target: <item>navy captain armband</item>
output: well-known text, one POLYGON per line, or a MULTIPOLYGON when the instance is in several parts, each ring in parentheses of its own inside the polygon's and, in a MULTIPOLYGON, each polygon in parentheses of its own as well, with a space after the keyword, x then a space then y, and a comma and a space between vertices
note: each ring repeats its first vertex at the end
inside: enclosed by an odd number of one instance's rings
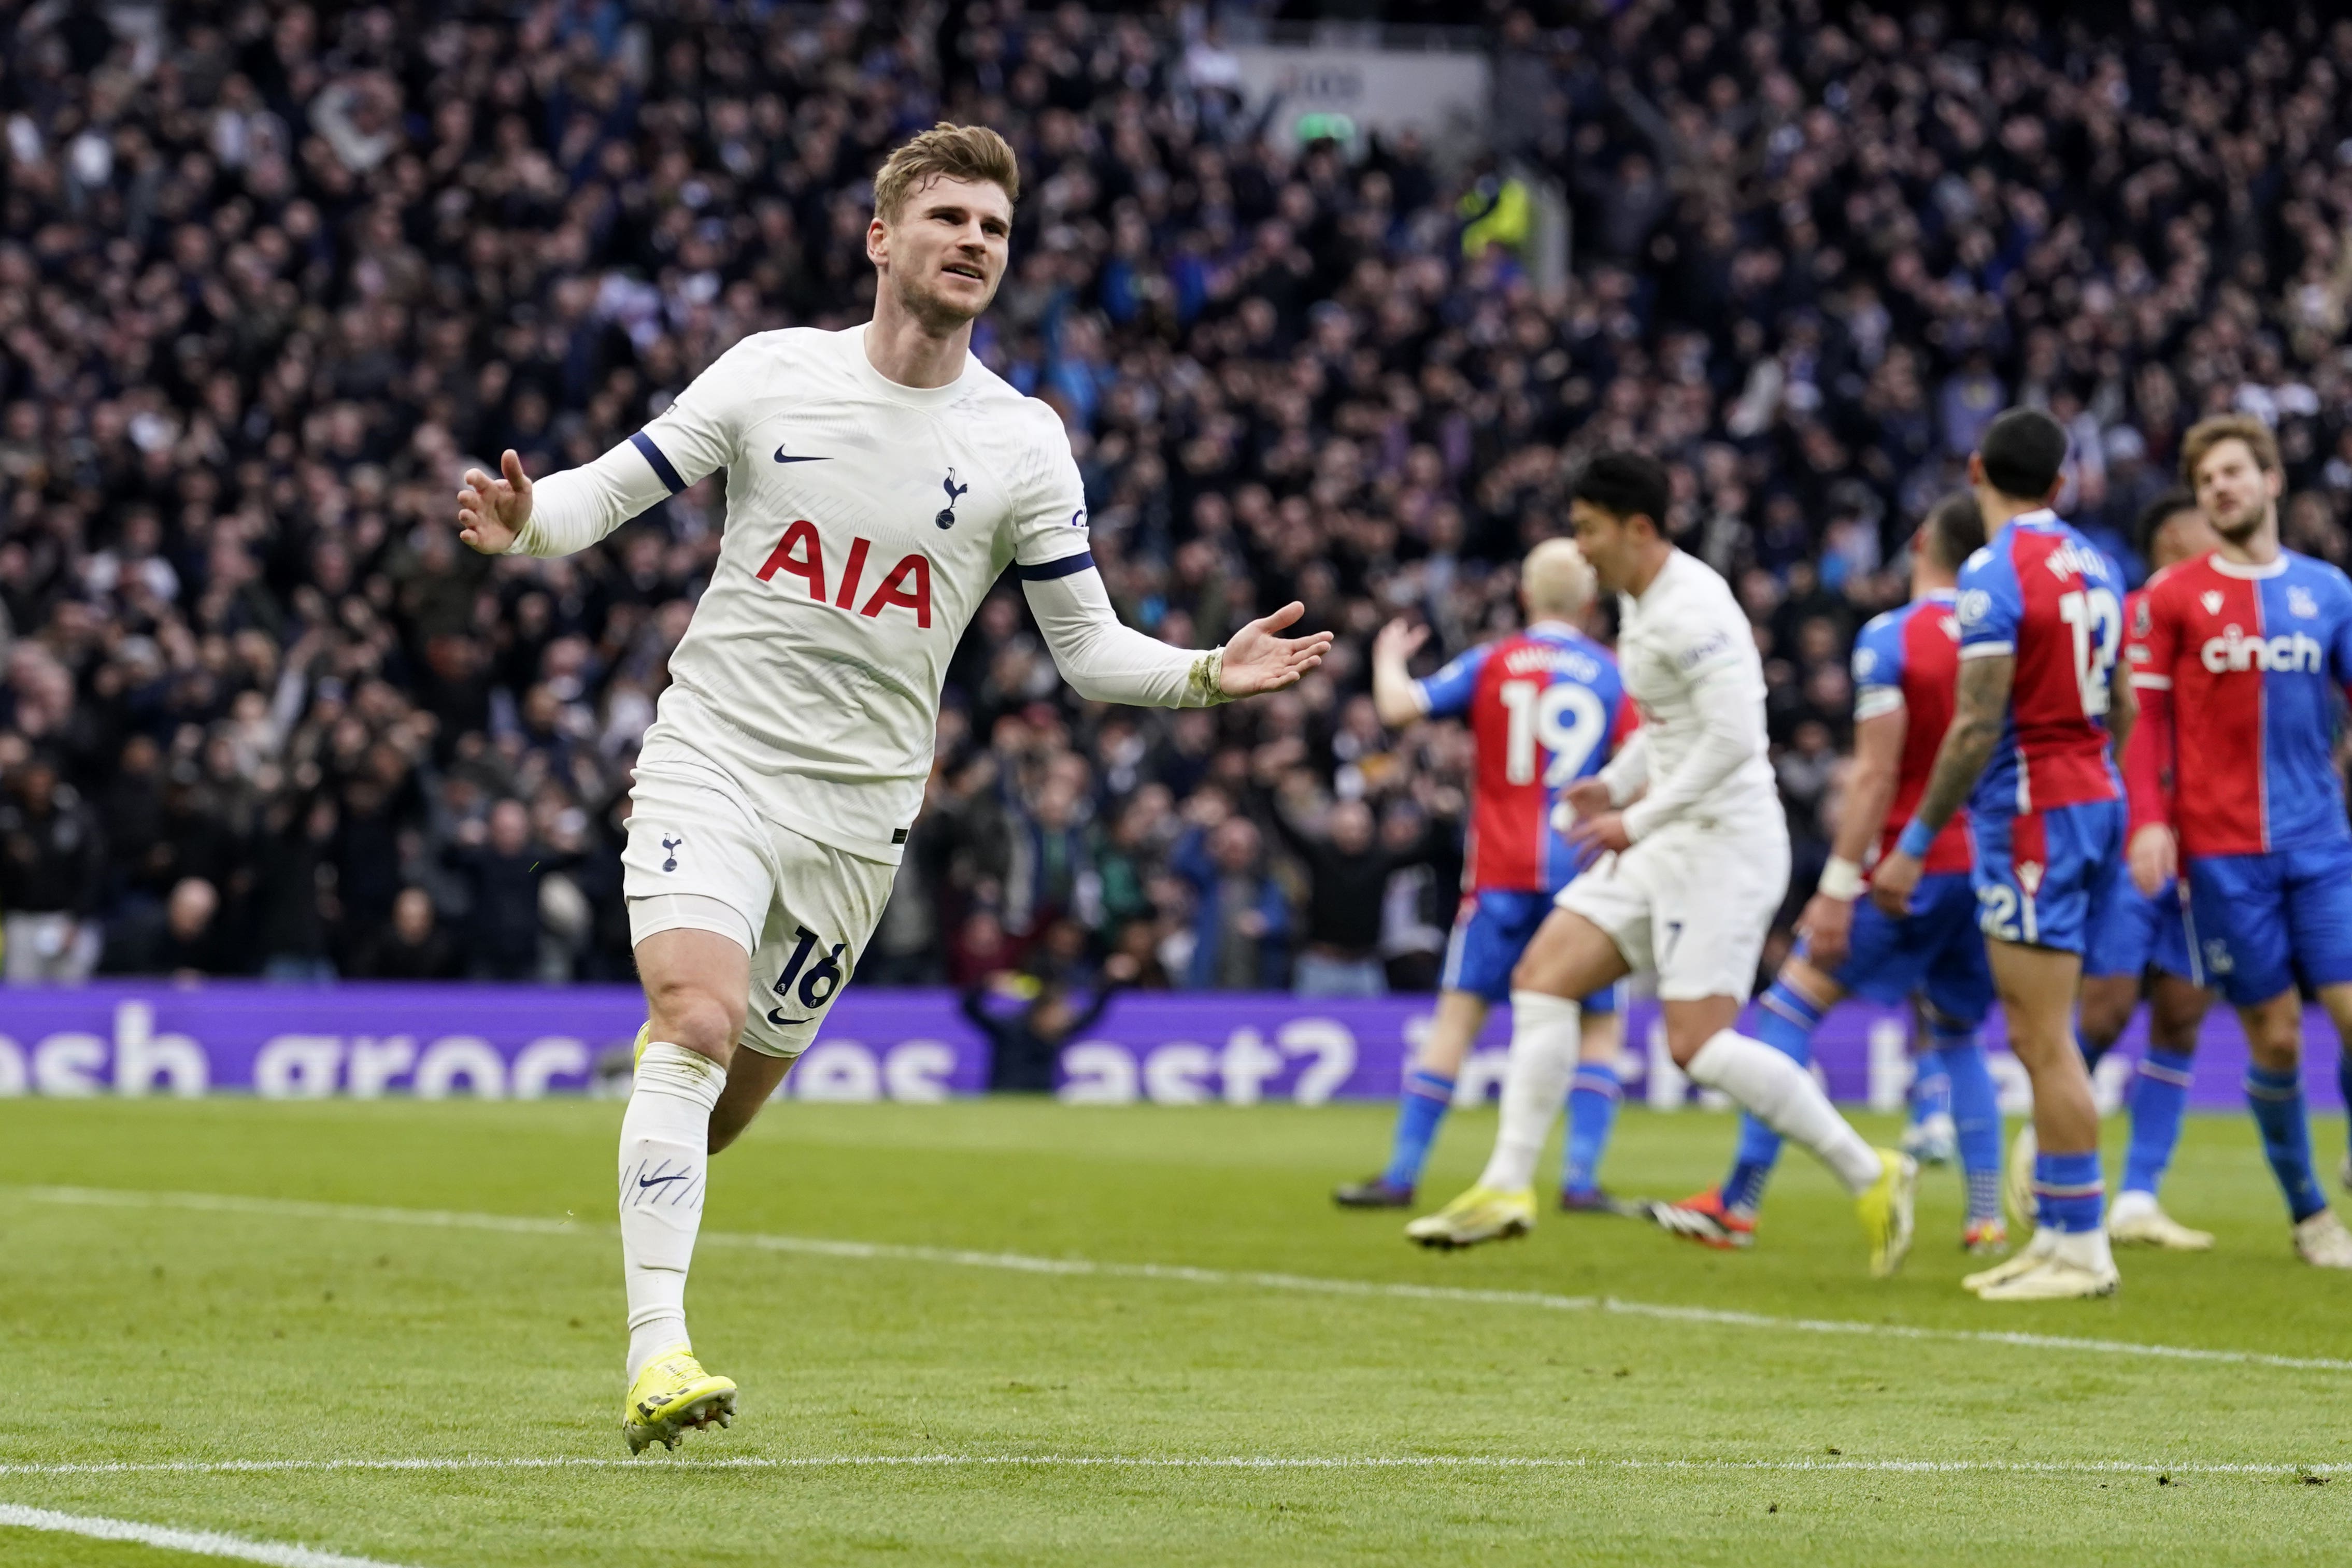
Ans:
POLYGON ((1015 562, 1015 572, 1023 582, 1048 581, 1074 574, 1096 567, 1090 552, 1083 551, 1076 553, 1033 565, 1015 562))

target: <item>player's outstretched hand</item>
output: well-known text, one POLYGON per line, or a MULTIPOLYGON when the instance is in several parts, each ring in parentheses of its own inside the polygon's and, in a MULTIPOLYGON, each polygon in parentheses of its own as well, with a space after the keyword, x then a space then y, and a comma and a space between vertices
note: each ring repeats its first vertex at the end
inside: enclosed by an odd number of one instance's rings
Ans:
POLYGON ((458 498, 458 521, 461 540, 479 553, 499 555, 510 548, 530 517, 533 488, 517 453, 509 447, 501 457, 502 477, 495 479, 478 468, 467 469, 458 498))
POLYGON ((2157 823, 2145 826, 2133 834, 2127 850, 2129 872, 2134 885, 2144 897, 2153 898, 2178 875, 2178 842, 2173 831, 2168 825, 2157 823))
POLYGON ((1318 666, 1333 642, 1333 634, 1325 630, 1297 638, 1286 638, 1276 635, 1304 616, 1305 605, 1296 600, 1269 616, 1245 625, 1225 645, 1222 665, 1222 689, 1229 696, 1238 698, 1282 689, 1295 684, 1304 674, 1318 666))
POLYGON ((1883 911, 1895 919, 1910 914, 1910 900, 1922 876, 1923 861, 1898 849, 1882 859, 1873 870, 1869 895, 1883 911))

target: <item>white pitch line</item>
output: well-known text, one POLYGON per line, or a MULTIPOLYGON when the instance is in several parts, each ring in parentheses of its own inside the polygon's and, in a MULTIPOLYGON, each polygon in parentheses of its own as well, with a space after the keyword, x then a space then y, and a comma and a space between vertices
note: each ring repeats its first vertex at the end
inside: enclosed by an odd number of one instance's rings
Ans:
POLYGON ((71 1534, 105 1541, 131 1542, 187 1553, 219 1557, 285 1568, 399 1568, 378 1560, 327 1552, 299 1545, 255 1541, 215 1531, 186 1530, 102 1517, 77 1515, 0 1502, 0 1526, 71 1534))
MULTIPOLYGON (((1113 1262, 923 1246, 704 1230, 698 1244, 866 1261, 907 1262, 1055 1276, 1140 1279, 1336 1296, 1606 1313, 1672 1321, 1800 1333, 1963 1343, 2309 1372, 2352 1373, 2352 1359, 2291 1356, 2267 1352, 1991 1330, 1939 1329, 1893 1323, 1783 1317, 1720 1309, 1541 1292, 1352 1279, 1165 1264, 1113 1262)), ((12 1190, 32 1201, 121 1208, 161 1208, 509 1233, 610 1238, 617 1227, 562 1220, 467 1212, 356 1205, 226 1194, 31 1185, 12 1190)))
POLYGON ((1406 1469, 1754 1472, 1975 1473, 2031 1476, 2091 1474, 2242 1476, 2330 1475, 2337 1467, 2328 1464, 2155 1462, 2107 1459, 2063 1460, 2000 1460, 1877 1458, 1734 1459, 1490 1456, 1177 1456, 941 1455, 728 1456, 702 1459, 465 1457, 365 1459, 115 1462, 46 1465, 0 1464, 0 1477, 59 1478, 152 1474, 227 1475, 279 1473, 607 1469, 668 1475, 683 1470, 983 1468, 1261 1470, 1406 1469))

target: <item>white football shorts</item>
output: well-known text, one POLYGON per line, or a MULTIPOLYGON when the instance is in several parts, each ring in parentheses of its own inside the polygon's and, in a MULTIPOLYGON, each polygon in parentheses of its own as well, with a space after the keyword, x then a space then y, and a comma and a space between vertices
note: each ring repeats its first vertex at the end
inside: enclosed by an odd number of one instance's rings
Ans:
POLYGON ((1748 999, 1772 919, 1787 892, 1790 852, 1784 825, 1773 822, 1734 828, 1676 821, 1621 853, 1604 857, 1559 892, 1555 906, 1588 919, 1612 939, 1633 972, 1654 972, 1661 1000, 1696 1000, 1720 994, 1748 999))
POLYGON ((636 769, 622 866, 634 945, 667 929, 705 929, 735 940, 751 955, 750 1007, 741 1044, 764 1055, 792 1059, 807 1048, 832 1002, 848 982, 889 896, 897 867, 844 852, 761 817, 733 774, 716 764, 672 753, 636 769))

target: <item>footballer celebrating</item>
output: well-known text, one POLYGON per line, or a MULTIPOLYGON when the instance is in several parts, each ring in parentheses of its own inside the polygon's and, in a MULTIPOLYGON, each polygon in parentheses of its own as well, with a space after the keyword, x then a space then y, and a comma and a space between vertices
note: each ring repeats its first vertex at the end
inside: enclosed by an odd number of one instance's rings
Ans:
POLYGON ((1296 603, 1244 627, 1221 650, 1176 650, 1119 624, 1087 550, 1087 503, 1066 434, 1053 409, 1013 390, 971 354, 971 330, 1003 279, 1019 177, 1013 151, 993 130, 940 124, 896 149, 877 175, 866 247, 878 281, 872 321, 840 332, 799 329, 752 334, 722 355, 644 429, 592 463, 532 484, 510 450, 499 478, 469 470, 458 498, 461 538, 479 552, 556 556, 586 548, 655 503, 723 468, 728 512, 719 560, 678 648, 635 774, 623 884, 649 1013, 619 1142, 619 1207, 630 1333, 623 1428, 633 1452, 734 1415, 736 1384, 700 1367, 687 1334, 682 1298, 703 1205, 709 1156, 742 1132, 820 1026, 877 922, 929 775, 944 672, 965 626, 1009 563, 1065 678, 1089 700, 1200 707, 1289 686, 1321 661, 1330 636, 1281 637, 1304 612, 1296 603))
POLYGON ((2133 679, 2146 716, 2126 753, 2133 881, 2151 894, 2184 868, 2189 891, 2189 959, 2238 1012, 2252 1057, 2244 1086, 2270 1163, 2288 1205, 2296 1252, 2313 1266, 2352 1269, 2352 1237, 2325 1201, 2316 1180, 2299 1070, 2303 1006, 2297 973, 2315 990, 2346 1040, 2352 1041, 2352 837, 2333 759, 2335 691, 2352 681, 2352 583, 2336 567, 2282 547, 2276 514, 2284 475, 2273 433, 2252 416, 2229 414, 2200 422, 2182 439, 2181 469, 2219 539, 2218 549, 2160 573, 2147 588, 2131 626, 2133 679))

